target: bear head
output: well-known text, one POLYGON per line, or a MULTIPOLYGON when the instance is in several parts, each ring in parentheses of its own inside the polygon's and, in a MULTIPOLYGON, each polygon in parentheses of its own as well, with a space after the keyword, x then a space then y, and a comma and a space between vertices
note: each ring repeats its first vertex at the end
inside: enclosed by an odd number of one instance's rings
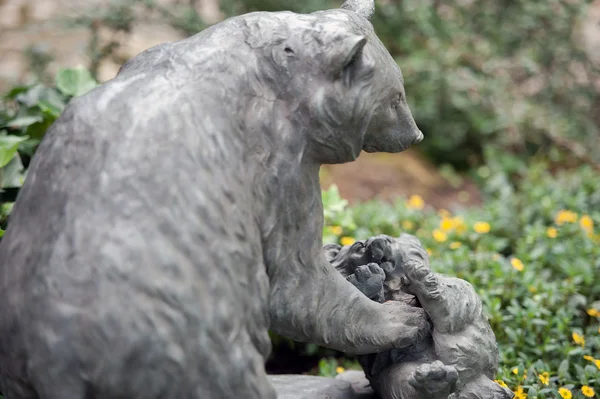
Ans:
POLYGON ((343 8, 316 12, 300 18, 308 25, 296 35, 292 29, 290 38, 283 44, 288 67, 294 72, 287 88, 299 98, 303 98, 300 93, 309 93, 299 105, 298 110, 305 110, 311 117, 311 124, 306 131, 310 140, 308 149, 315 160, 321 163, 338 163, 351 161, 357 158, 361 151, 398 153, 423 140, 423 135, 417 126, 407 103, 402 71, 376 34, 373 27, 363 9, 356 5, 359 1, 354 3, 346 2, 343 8), (318 66, 320 74, 306 67, 294 66, 296 62, 307 63, 318 66))
POLYGON ((267 16, 264 12, 248 15, 245 20, 245 27, 251 27, 245 42, 261 54, 260 79, 262 94, 266 83, 271 89, 273 98, 285 103, 287 119, 296 131, 301 130, 299 137, 308 142, 304 150, 310 160, 322 164, 349 162, 357 158, 361 151, 398 153, 423 140, 423 135, 417 126, 407 104, 401 69, 377 36, 369 19, 372 9, 368 0, 349 0, 340 8, 305 14, 281 12, 267 16))

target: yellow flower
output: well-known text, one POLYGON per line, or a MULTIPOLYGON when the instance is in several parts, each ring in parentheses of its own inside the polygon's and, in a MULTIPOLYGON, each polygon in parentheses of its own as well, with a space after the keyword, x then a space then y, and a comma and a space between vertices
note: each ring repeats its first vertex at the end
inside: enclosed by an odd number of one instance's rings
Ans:
POLYGON ((338 236, 342 234, 343 230, 340 226, 332 226, 331 225, 330 230, 333 234, 338 236))
POLYGON ((584 355, 583 358, 588 361, 590 361, 594 363, 599 370, 600 368, 600 359, 596 359, 591 356, 587 355, 584 355))
POLYGON ((432 234, 435 241, 440 242, 445 242, 447 239, 447 234, 444 232, 438 229, 435 229, 432 234))
POLYGON ((580 220, 580 226, 590 235, 592 235, 594 228, 594 223, 590 216, 586 215, 583 215, 580 220))
POLYGON ((518 367, 515 367, 511 370, 513 374, 518 375, 518 367))
POLYGON ((563 399, 572 399, 572 393, 568 388, 562 387, 558 389, 559 393, 563 399))
POLYGON ((558 233, 557 229, 553 227, 549 227, 548 229, 547 227, 546 233, 547 237, 553 239, 557 237, 558 233))
POLYGON ((578 216, 575 212, 567 210, 561 210, 556 214, 555 219, 555 223, 558 225, 562 225, 566 223, 573 223, 577 222, 578 216))
POLYGON ((540 381, 543 385, 548 385, 549 383, 549 373, 547 372, 543 372, 542 374, 538 375, 538 377, 540 381))
POLYGON ((412 230, 414 227, 414 223, 411 221, 406 220, 402 222, 402 228, 405 230, 412 230))
POLYGON ((418 195, 412 195, 407 202, 406 206, 411 209, 415 209, 420 210, 424 208, 425 203, 422 197, 418 195))
POLYGON ((448 246, 452 249, 457 249, 461 247, 462 246, 461 242, 453 242, 448 246))
POLYGON ((537 291, 537 288, 534 286, 529 286, 528 288, 529 292, 533 293, 534 295, 537 291))
POLYGON ((345 236, 340 239, 341 246, 347 246, 352 245, 355 241, 355 239, 351 237, 345 236))
POLYGON ((507 384, 502 380, 494 380, 494 382, 495 382, 501 386, 501 387, 508 388, 507 384))
POLYGON ((490 224, 486 222, 476 222, 473 226, 474 230, 479 234, 485 234, 489 232, 491 228, 490 224))
POLYGON ((440 228, 444 231, 448 231, 452 230, 455 226, 454 219, 452 218, 442 218, 442 219, 440 222, 440 228))
POLYGON ((517 390, 515 393, 514 399, 525 399, 527 398, 527 394, 524 391, 522 386, 518 386, 517 390))
POLYGON ((584 396, 589 397, 593 397, 595 394, 595 392, 593 388, 589 386, 585 385, 583 386, 582 386, 581 390, 584 396))
POLYGON ((582 348, 585 344, 585 337, 575 332, 572 333, 572 338, 575 343, 582 346, 582 348))
POLYGON ((339 374, 343 373, 346 370, 343 367, 339 366, 336 369, 336 373, 339 374))
POLYGON ((600 311, 597 310, 592 308, 587 310, 587 314, 592 317, 600 317, 600 311))
POLYGON ((461 217, 454 217, 453 219, 454 223, 455 231, 460 234, 464 234, 467 230, 467 226, 468 227, 464 221, 461 217))
POLYGON ((510 262, 513 268, 518 271, 522 271, 524 270, 524 266, 522 261, 520 259, 516 258, 512 258, 510 262))

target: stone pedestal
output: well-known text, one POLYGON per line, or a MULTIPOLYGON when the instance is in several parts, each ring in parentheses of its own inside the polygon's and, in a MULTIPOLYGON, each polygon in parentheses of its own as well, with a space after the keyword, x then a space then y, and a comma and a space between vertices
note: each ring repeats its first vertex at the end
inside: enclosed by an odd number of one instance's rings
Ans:
POLYGON ((348 371, 339 375, 335 378, 301 375, 273 375, 269 376, 271 384, 275 387, 278 399, 374 399, 376 398, 369 384, 362 371, 348 371))

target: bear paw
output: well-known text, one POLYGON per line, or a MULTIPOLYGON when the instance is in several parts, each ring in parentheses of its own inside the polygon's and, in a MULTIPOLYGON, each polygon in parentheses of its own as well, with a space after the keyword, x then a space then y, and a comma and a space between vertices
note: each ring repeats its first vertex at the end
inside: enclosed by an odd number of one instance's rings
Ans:
POLYGON ((347 277, 347 281, 351 283, 370 299, 380 303, 384 303, 384 287, 385 273, 382 268, 375 263, 368 263, 370 264, 358 267, 353 274, 347 277))
POLYGON ((441 399, 446 399, 456 388, 456 384, 458 380, 458 373, 454 366, 446 366, 439 360, 432 363, 421 364, 409 377, 408 382, 419 394, 422 398, 441 399))

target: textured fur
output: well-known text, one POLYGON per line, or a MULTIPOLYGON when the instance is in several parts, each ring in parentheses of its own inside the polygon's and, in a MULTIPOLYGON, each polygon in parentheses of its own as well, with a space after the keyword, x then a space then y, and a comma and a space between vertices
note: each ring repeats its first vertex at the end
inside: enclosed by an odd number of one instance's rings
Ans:
POLYGON ((14 207, 9 227, 0 247, 0 387, 7 399, 145 398, 274 398, 274 392, 265 377, 264 362, 270 351, 268 328, 289 337, 355 353, 368 353, 411 344, 429 332, 424 312, 396 304, 381 305, 365 298, 327 263, 321 247, 323 218, 318 172, 320 164, 354 161, 361 150, 399 152, 422 138, 403 99, 402 74, 365 19, 352 11, 338 9, 306 15, 289 13, 253 13, 227 20, 187 39, 150 48, 125 64, 114 79, 72 101, 45 136, 30 166, 29 174, 14 207))

